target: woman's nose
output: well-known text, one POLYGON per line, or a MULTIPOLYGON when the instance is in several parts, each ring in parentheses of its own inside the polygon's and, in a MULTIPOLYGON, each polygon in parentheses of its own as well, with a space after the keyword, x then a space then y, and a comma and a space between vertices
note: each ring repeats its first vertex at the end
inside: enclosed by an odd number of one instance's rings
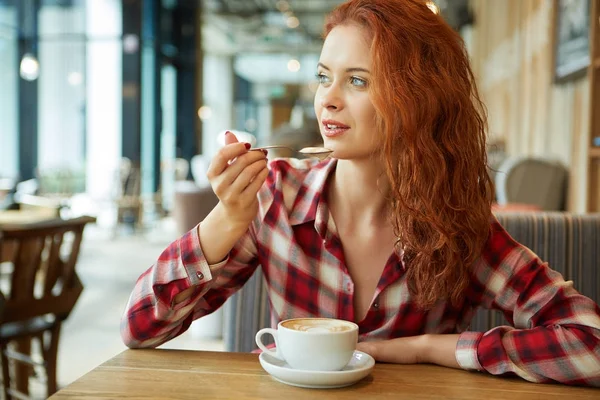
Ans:
POLYGON ((324 108, 334 110, 339 110, 343 108, 343 104, 342 100, 334 88, 329 88, 331 89, 321 96, 320 101, 320 105, 324 108))

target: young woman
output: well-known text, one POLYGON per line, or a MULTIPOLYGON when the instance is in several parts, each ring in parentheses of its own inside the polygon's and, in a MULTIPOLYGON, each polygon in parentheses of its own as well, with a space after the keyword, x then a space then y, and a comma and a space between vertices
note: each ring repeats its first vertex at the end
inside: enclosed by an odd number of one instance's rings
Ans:
POLYGON ((532 382, 559 382, 600 386, 600 307, 576 291, 526 247, 515 242, 491 215, 492 187, 486 170, 485 117, 461 38, 420 0, 350 0, 329 15, 317 75, 320 83, 314 104, 325 146, 334 151, 327 161, 284 159, 268 162, 265 155, 227 134, 226 144, 214 158, 207 174, 220 203, 198 226, 171 244, 138 280, 123 319, 122 338, 129 347, 155 347, 183 333, 193 320, 212 312, 245 283, 260 264, 266 278, 274 323, 287 318, 321 316, 355 321, 361 327, 359 348, 380 361, 402 363, 431 363, 458 368, 484 370, 494 375, 515 374, 532 382), (515 327, 501 326, 485 333, 468 331, 470 320, 478 307, 501 309, 515 327))

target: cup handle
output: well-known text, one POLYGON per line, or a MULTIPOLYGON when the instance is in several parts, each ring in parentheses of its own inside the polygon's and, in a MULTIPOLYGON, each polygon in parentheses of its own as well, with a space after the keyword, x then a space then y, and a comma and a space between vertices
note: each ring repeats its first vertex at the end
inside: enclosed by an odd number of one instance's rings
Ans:
POLYGON ((267 353, 280 360, 285 361, 281 355, 280 356, 279 347, 277 333, 277 329, 268 328, 264 328, 257 332, 255 337, 255 341, 258 346, 263 352, 267 353), (275 350, 270 349, 265 346, 262 341, 262 336, 265 334, 271 334, 275 340, 276 348, 275 350))

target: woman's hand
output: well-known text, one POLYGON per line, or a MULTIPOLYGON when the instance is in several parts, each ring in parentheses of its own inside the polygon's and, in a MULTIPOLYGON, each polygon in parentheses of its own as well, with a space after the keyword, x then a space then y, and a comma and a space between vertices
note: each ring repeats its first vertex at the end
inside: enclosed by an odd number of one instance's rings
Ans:
POLYGON ((357 346, 357 350, 364 352, 372 356, 376 361, 403 364, 416 364, 422 362, 422 354, 424 351, 424 336, 415 336, 413 337, 404 337, 390 340, 386 340, 366 342, 360 342, 357 346))
POLYGON ((249 151, 249 144, 238 142, 233 132, 226 132, 225 137, 226 144, 213 159, 207 171, 207 176, 213 189, 219 200, 230 227, 245 231, 248 227, 258 212, 258 203, 257 194, 268 174, 266 153, 259 151, 249 151))
POLYGON ((403 364, 431 363, 454 368, 460 368, 455 356, 456 347, 459 335, 452 334, 444 335, 426 335, 397 338, 396 339, 358 343, 357 350, 362 351, 372 356, 376 361, 403 364))
POLYGON ((198 226, 198 233, 202 250, 208 264, 213 265, 225 259, 235 244, 247 231, 258 211, 258 202, 257 195, 268 174, 266 153, 259 151, 249 151, 250 144, 239 143, 233 133, 227 132, 225 136, 226 144, 213 159, 207 171, 207 176, 214 191, 220 201, 217 205, 198 226))

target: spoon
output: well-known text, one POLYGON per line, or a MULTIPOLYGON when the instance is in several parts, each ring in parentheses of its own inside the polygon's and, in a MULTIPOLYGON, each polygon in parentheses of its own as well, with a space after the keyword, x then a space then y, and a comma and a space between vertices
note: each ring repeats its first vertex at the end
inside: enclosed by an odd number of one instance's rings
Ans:
POLYGON ((275 149, 276 148, 287 149, 291 151, 300 153, 308 157, 317 158, 322 160, 328 157, 328 156, 334 151, 323 147, 306 147, 299 150, 295 150, 289 146, 277 145, 269 145, 255 148, 251 148, 250 151, 259 150, 275 149))

